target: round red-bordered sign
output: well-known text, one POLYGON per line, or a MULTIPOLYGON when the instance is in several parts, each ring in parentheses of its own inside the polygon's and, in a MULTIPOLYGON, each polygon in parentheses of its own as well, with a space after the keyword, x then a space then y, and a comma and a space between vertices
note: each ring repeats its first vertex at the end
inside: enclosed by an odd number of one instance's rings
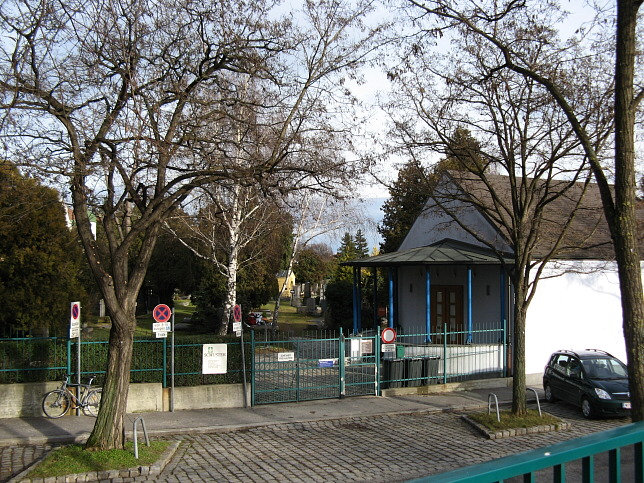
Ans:
POLYGON ((170 319, 172 312, 169 306, 164 304, 160 304, 154 307, 153 313, 153 317, 156 322, 166 322, 170 319))
POLYGON ((76 320, 79 318, 80 312, 80 307, 78 303, 74 303, 72 304, 71 313, 72 319, 76 320))
POLYGON ((381 335, 381 339, 383 343, 388 344, 395 342, 397 333, 396 333, 395 329, 387 327, 388 328, 383 329, 381 335))
POLYGON ((241 306, 238 304, 234 306, 233 311, 233 320, 236 322, 241 322, 242 320, 242 313, 241 306))

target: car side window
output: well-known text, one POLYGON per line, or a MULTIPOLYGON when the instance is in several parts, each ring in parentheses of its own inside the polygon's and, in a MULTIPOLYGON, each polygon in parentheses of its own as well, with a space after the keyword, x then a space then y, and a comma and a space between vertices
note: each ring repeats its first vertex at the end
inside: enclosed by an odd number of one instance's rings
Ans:
POLYGON ((572 376, 581 377, 582 372, 582 368, 581 363, 577 358, 571 357, 568 364, 569 375, 572 376))
POLYGON ((555 355, 553 367, 556 371, 566 375, 568 374, 568 370, 569 356, 561 354, 555 355))

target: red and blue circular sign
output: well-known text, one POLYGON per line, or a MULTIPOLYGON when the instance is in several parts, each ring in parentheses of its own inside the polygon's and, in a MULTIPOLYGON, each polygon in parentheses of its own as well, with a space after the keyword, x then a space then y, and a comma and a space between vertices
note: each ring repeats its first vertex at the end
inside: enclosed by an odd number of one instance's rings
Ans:
POLYGON ((80 314, 80 308, 79 304, 75 303, 73 305, 72 303, 71 315, 74 320, 78 319, 78 318, 80 314))
POLYGON ((238 304, 234 306, 233 311, 233 320, 236 322, 241 322, 242 320, 242 313, 241 306, 238 304))
POLYGON ((153 313, 153 317, 156 322, 167 322, 170 318, 172 314, 170 307, 164 304, 159 304, 154 308, 153 313))

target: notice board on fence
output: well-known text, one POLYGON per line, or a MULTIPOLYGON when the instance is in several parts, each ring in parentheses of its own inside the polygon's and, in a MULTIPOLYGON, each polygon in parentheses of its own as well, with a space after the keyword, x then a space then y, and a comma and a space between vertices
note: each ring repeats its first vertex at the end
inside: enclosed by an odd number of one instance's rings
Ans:
POLYGON ((203 344, 203 353, 202 374, 225 374, 227 371, 227 344, 203 344))

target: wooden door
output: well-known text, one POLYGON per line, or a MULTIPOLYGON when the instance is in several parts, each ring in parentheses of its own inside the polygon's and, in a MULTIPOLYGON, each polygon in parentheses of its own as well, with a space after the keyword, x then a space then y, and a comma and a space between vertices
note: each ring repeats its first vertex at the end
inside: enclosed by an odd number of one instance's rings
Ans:
POLYGON ((461 332, 458 334, 452 334, 448 336, 448 343, 457 344, 461 344, 465 342, 463 315, 463 286, 459 285, 433 285, 431 288, 431 328, 432 334, 438 334, 433 338, 437 343, 442 343, 443 324, 447 323, 447 332, 461 332))

